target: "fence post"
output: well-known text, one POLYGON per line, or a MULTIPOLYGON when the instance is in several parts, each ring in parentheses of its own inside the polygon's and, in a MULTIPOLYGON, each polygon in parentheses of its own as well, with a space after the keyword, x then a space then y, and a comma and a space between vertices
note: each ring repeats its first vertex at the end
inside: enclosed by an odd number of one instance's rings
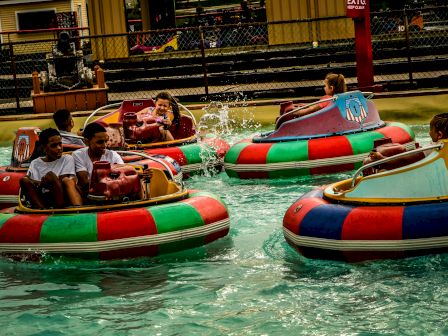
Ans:
POLYGON ((17 112, 20 108, 20 104, 19 93, 17 77, 17 72, 16 74, 17 69, 16 65, 15 58, 12 41, 11 42, 10 36, 8 36, 9 46, 10 57, 11 63, 11 69, 13 76, 14 83, 15 89, 16 106, 17 112))
POLYGON ((200 45, 202 61, 203 70, 204 78, 204 82, 205 94, 208 99, 209 91, 208 82, 207 65, 205 55, 205 49, 204 36, 203 31, 201 26, 199 26, 200 45))
POLYGON ((32 76, 32 81, 33 93, 36 94, 40 94, 40 88, 39 75, 37 71, 33 71, 32 76))
POLYGON ((409 74, 409 79, 411 87, 413 86, 413 74, 412 67, 411 52, 410 48, 409 29, 408 18, 407 16, 406 9, 403 10, 404 15, 403 22, 404 22, 405 34, 406 45, 409 74))

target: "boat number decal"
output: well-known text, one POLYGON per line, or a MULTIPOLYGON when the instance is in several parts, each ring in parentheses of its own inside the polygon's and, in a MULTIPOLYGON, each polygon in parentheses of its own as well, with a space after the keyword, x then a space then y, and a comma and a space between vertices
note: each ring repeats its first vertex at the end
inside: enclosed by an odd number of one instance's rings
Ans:
POLYGON ((295 206, 294 213, 295 213, 299 212, 303 206, 304 205, 300 204, 296 207, 295 206))
POLYGON ((3 182, 8 182, 10 180, 10 176, 8 176, 10 175, 6 176, 3 178, 3 182))
POLYGON ((24 135, 19 135, 16 145, 14 149, 14 158, 20 163, 26 161, 30 156, 30 139, 28 135, 26 134, 22 134, 24 135))
POLYGON ((354 121, 360 123, 358 124, 362 124, 363 120, 367 117, 367 112, 363 106, 359 98, 358 97, 354 97, 352 98, 348 98, 345 102, 345 119, 349 121, 354 121))
POLYGON ((143 102, 133 102, 132 105, 135 106, 143 106, 143 102))

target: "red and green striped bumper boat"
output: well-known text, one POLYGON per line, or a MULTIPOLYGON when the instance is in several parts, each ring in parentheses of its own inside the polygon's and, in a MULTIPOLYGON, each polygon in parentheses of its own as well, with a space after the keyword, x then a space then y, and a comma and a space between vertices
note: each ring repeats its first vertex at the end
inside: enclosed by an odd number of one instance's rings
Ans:
POLYGON ((150 189, 151 195, 150 199, 114 204, 59 209, 33 210, 20 203, 18 207, 6 209, 0 212, 0 255, 22 260, 34 260, 43 255, 66 255, 77 258, 96 259, 119 259, 144 256, 150 257, 183 250, 204 245, 228 235, 230 223, 227 208, 217 196, 205 191, 188 191, 179 184, 167 180, 161 170, 152 177, 150 189))
POLYGON ((415 148, 414 133, 410 127, 404 124, 396 122, 385 122, 381 120, 375 106, 371 100, 366 99, 361 91, 355 91, 336 95, 331 98, 332 102, 329 106, 317 112, 295 119, 291 119, 291 113, 307 106, 297 107, 291 106, 291 110, 281 115, 277 122, 277 130, 248 139, 243 140, 231 146, 224 159, 225 172, 230 176, 243 179, 260 178, 277 178, 332 173, 356 169, 360 167, 364 158, 374 147, 374 141, 381 138, 389 138, 395 143, 404 144, 407 150, 415 148))

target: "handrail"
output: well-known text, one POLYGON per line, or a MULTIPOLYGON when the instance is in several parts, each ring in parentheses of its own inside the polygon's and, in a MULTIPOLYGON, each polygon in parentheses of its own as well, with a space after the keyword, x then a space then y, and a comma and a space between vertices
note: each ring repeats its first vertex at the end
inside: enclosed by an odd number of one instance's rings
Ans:
POLYGON ((94 116, 100 111, 108 108, 120 106, 122 104, 120 101, 119 103, 115 103, 106 105, 101 107, 97 109, 90 115, 89 116, 85 121, 83 127, 84 128, 86 127, 92 117, 94 116))
MULTIPOLYGON (((336 101, 339 97, 338 95, 334 95, 334 96, 325 99, 321 99, 317 101, 304 105, 298 107, 292 110, 285 113, 278 118, 275 127, 276 130, 279 124, 279 123, 282 119, 284 117, 293 113, 311 106, 313 106, 322 102, 332 101, 336 101)), ((362 92, 363 95, 366 96, 366 99, 370 99, 374 96, 374 92, 362 92)))
MULTIPOLYGON (((124 151, 119 150, 115 151, 119 154, 132 155, 138 155, 142 157, 146 158, 159 163, 166 168, 170 176, 172 181, 176 181, 175 180, 174 176, 169 166, 164 162, 145 153, 140 152, 124 151)), ((181 186, 183 190, 183 185, 181 182, 181 186)))
POLYGON ((183 108, 189 115, 192 119, 195 127, 197 124, 197 122, 195 116, 193 114, 187 107, 180 103, 176 103, 179 104, 177 105, 183 108))
POLYGON ((391 161, 395 159, 403 157, 408 155, 411 154, 422 152, 431 149, 439 149, 443 147, 443 144, 435 144, 437 145, 432 145, 424 147, 419 148, 412 150, 397 154, 393 156, 387 157, 383 159, 367 164, 359 168, 355 173, 352 179, 351 186, 352 189, 355 185, 356 181, 356 179, 361 172, 366 169, 369 168, 373 167, 377 165, 391 161))
POLYGON ((328 98, 312 102, 298 107, 293 109, 293 110, 287 112, 280 116, 277 120, 277 121, 275 126, 276 130, 280 122, 284 117, 293 113, 311 106, 313 106, 322 102, 333 101, 337 100, 337 96, 333 96, 333 97, 328 98))

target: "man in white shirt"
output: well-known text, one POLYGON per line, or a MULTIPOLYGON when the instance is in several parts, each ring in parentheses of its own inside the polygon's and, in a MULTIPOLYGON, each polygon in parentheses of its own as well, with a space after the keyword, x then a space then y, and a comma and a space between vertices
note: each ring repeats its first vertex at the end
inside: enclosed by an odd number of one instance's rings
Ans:
POLYGON ((61 208, 65 206, 65 194, 70 205, 82 206, 82 200, 76 184, 75 166, 73 158, 69 155, 62 155, 62 140, 60 134, 56 129, 49 128, 42 131, 39 135, 39 142, 43 149, 46 157, 40 157, 32 161, 26 175, 20 181, 22 192, 27 198, 32 206, 40 209, 52 207, 61 208))
POLYGON ((87 125, 84 130, 83 133, 87 147, 79 149, 73 152, 72 155, 74 159, 76 174, 78 178, 78 184, 82 191, 83 196, 87 196, 93 167, 93 162, 98 161, 107 161, 113 164, 122 164, 124 163, 121 157, 114 151, 105 148, 108 141, 109 137, 105 128, 98 123, 93 122, 87 125))

